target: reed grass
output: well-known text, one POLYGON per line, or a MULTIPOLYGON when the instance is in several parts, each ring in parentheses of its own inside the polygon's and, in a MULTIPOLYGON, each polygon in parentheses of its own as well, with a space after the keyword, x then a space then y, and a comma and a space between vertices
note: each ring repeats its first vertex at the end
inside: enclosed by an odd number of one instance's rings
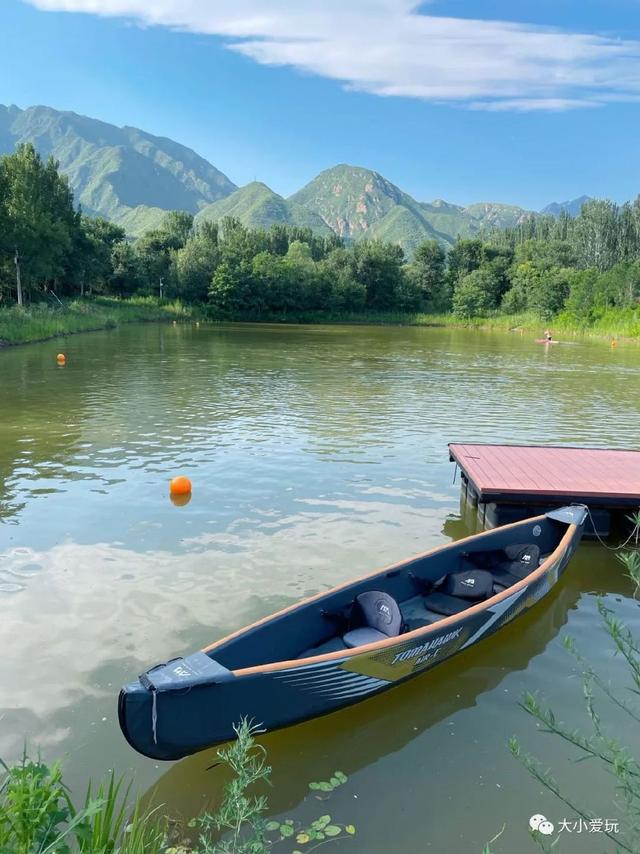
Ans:
POLYGON ((75 333, 114 328, 126 323, 197 319, 206 318, 215 322, 240 322, 308 324, 381 325, 457 328, 517 332, 532 337, 541 337, 546 328, 551 328, 555 338, 566 336, 591 338, 640 340, 640 309, 609 310, 594 318, 579 321, 565 314, 545 322, 532 313, 508 314, 496 313, 463 321, 451 313, 344 311, 306 311, 285 313, 223 315, 209 308, 185 305, 178 300, 162 303, 155 297, 135 297, 124 300, 112 297, 95 297, 75 300, 61 304, 40 303, 25 307, 0 307, 0 347, 46 340, 75 333))
MULTIPOLYGON (((356 825, 338 822, 323 808, 324 814, 307 825, 291 819, 265 821, 264 814, 268 808, 267 794, 254 791, 269 784, 272 770, 267 763, 266 749, 255 741, 255 736, 264 730, 243 718, 235 727, 236 739, 218 751, 219 762, 232 773, 224 788, 221 802, 215 812, 204 812, 185 825, 169 819, 161 813, 161 807, 144 807, 139 798, 131 805, 131 786, 111 773, 95 790, 89 785, 83 806, 78 811, 64 782, 60 762, 48 766, 40 760, 30 761, 25 751, 21 760, 10 767, 0 761, 5 773, 0 776, 0 854, 265 854, 285 841, 310 851, 329 841, 346 840, 356 835, 356 825)), ((333 791, 347 783, 347 775, 336 770, 330 781, 309 782, 309 797, 325 801, 333 791)))
POLYGON ((75 333, 114 328, 124 323, 158 321, 170 319, 188 319, 194 314, 194 310, 177 301, 161 303, 153 297, 140 297, 127 300, 105 297, 81 299, 54 305, 41 303, 21 307, 15 306, 0 308, 0 346, 4 346, 46 340, 75 333))
POLYGON ((355 312, 333 311, 311 311, 262 314, 243 314, 231 316, 224 316, 208 310, 207 315, 210 320, 222 322, 235 321, 242 322, 303 324, 384 325, 469 329, 521 333, 532 338, 541 338, 545 330, 550 328, 555 338, 565 336, 591 338, 640 340, 640 309, 612 309, 595 318, 579 320, 565 314, 559 315, 551 320, 544 320, 531 312, 512 314, 495 312, 485 316, 464 320, 451 313, 404 312, 394 311, 383 312, 361 311, 355 312))
MULTIPOLYGON (((536 722, 538 730, 569 746, 577 754, 577 761, 589 760, 582 765, 582 774, 593 774, 592 792, 600 794, 608 779, 610 786, 610 803, 620 826, 615 831, 602 827, 602 837, 607 836, 616 851, 640 852, 640 760, 637 742, 625 743, 621 740, 614 720, 621 713, 627 716, 633 726, 640 724, 640 708, 637 701, 640 693, 640 641, 630 628, 618 619, 600 598, 597 607, 614 652, 624 661, 629 683, 623 688, 613 687, 607 675, 601 674, 581 655, 572 638, 565 638, 564 644, 576 661, 582 677, 582 697, 588 726, 572 729, 557 716, 549 705, 530 692, 525 693, 520 705, 536 722)), ((510 750, 536 781, 587 826, 593 822, 600 822, 587 804, 580 802, 557 781, 549 770, 537 759, 524 751, 516 737, 512 736, 509 742, 510 750)), ((627 577, 636 585, 636 596, 640 585, 640 552, 637 548, 637 536, 640 525, 640 512, 628 517, 635 527, 628 542, 634 541, 635 548, 617 553, 617 557, 626 570, 627 577)), ((544 851, 552 852, 560 839, 557 827, 555 838, 544 836, 535 829, 531 831, 532 837, 544 851)))

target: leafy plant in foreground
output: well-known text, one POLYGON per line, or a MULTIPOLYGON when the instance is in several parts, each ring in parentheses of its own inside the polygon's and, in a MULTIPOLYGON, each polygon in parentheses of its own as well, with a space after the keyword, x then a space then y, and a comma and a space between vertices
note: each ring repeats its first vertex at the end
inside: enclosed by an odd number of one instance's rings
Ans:
MULTIPOLYGON (((636 703, 640 691, 640 643, 628 627, 623 623, 599 599, 598 610, 616 653, 623 657, 632 685, 624 694, 616 690, 580 655, 572 639, 565 639, 565 646, 573 655, 582 669, 583 699, 591 730, 571 729, 558 719, 551 708, 541 703, 535 695, 526 692, 521 707, 538 722, 539 729, 560 739, 578 751, 582 760, 587 760, 598 769, 598 786, 602 786, 600 772, 605 771, 610 775, 613 784, 612 801, 621 817, 620 832, 614 833, 603 827, 601 832, 611 840, 618 851, 636 852, 640 850, 640 763, 632 748, 610 734, 613 724, 607 726, 606 711, 599 708, 602 701, 609 704, 609 711, 621 712, 632 720, 635 725, 640 724, 640 706, 636 703)), ((513 736, 508 743, 512 753, 524 766, 530 774, 578 817, 586 822, 597 820, 588 809, 566 793, 548 770, 543 769, 539 761, 523 751, 517 739, 513 736)), ((627 569, 630 577, 636 584, 640 585, 640 555, 637 551, 619 554, 619 559, 627 569)), ((556 842, 542 836, 535 830, 531 834, 544 850, 550 850, 556 842)))
MULTIPOLYGON (((246 791, 255 784, 270 781, 271 769, 266 763, 266 750, 255 742, 254 736, 261 730, 243 718, 234 728, 238 739, 218 752, 219 759, 234 772, 234 778, 225 786, 222 804, 215 813, 206 813, 191 823, 200 827, 198 854, 265 854, 273 846, 290 841, 311 851, 321 844, 355 835, 356 829, 353 824, 342 825, 326 813, 306 826, 291 819, 265 821, 262 817, 268 806, 267 796, 249 796, 246 791)), ((347 782, 347 777, 342 771, 335 771, 329 781, 310 782, 309 787, 319 799, 327 796, 336 788, 347 782)), ((183 847, 172 850, 171 854, 188 854, 189 849, 183 847)), ((296 849, 292 854, 300 854, 300 850, 296 849)))
POLYGON ((266 752, 263 746, 255 743, 254 735, 260 730, 244 718, 234 729, 238 738, 228 746, 218 751, 219 759, 234 771, 234 778, 225 785, 222 804, 216 813, 203 815, 196 821, 201 829, 200 842, 202 854, 259 854, 267 850, 265 821, 261 816, 267 808, 267 799, 265 795, 247 796, 247 789, 258 782, 270 780, 271 767, 266 764, 266 752), (210 843, 211 831, 228 835, 215 844, 210 843))
POLYGON ((49 767, 39 760, 34 762, 28 758, 25 750, 20 763, 11 768, 1 763, 7 773, 0 786, 0 851, 4 854, 65 854, 70 851, 69 843, 73 834, 80 832, 83 824, 89 821, 104 806, 102 801, 88 799, 82 811, 75 812, 66 788, 63 784, 61 766, 57 763, 49 767))
MULTIPOLYGON (((233 778, 225 785, 222 802, 216 812, 206 812, 188 824, 200 830, 196 846, 186 841, 179 844, 169 840, 168 821, 157 814, 159 809, 144 809, 138 799, 131 810, 129 786, 112 773, 99 785, 94 794, 90 784, 82 809, 76 810, 62 778, 60 763, 49 766, 39 760, 33 763, 24 752, 21 762, 10 768, 0 761, 6 773, 0 784, 0 854, 266 854, 273 846, 285 843, 307 846, 306 851, 340 838, 348 838, 356 833, 355 825, 342 825, 326 813, 305 826, 291 819, 267 821, 262 817, 268 806, 266 794, 254 795, 248 792, 253 785, 270 782, 271 768, 267 763, 265 748, 254 741, 259 728, 244 719, 234 727, 237 737, 234 742, 218 751, 219 758, 233 773, 233 778)), ((335 771, 330 780, 311 783, 308 787, 321 799, 326 799, 334 789, 346 783, 348 777, 340 771, 335 771)))

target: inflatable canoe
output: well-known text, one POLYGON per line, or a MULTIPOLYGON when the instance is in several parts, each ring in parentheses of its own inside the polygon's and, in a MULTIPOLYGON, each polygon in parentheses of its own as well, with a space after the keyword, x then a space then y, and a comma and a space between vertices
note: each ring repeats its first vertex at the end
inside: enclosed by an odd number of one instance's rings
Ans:
POLYGON ((120 691, 119 722, 126 740, 139 752, 154 759, 175 760, 234 737, 233 724, 245 716, 271 730, 328 713, 388 689, 431 668, 483 639, 533 606, 554 586, 581 540, 587 509, 577 504, 450 543, 346 583, 271 615, 190 655, 151 667, 120 691))

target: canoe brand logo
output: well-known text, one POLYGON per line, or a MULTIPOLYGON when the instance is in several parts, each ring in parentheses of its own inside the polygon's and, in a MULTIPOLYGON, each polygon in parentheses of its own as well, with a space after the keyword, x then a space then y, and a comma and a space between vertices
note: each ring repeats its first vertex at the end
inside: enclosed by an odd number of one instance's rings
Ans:
POLYGON ((529 826, 531 830, 536 831, 543 835, 551 835, 554 831, 554 824, 541 814, 533 814, 529 820, 529 826))
POLYGON ((464 579, 461 583, 468 587, 474 587, 475 585, 475 580, 472 576, 468 578, 464 579))
POLYGON ((380 617, 385 624, 390 624, 392 620, 392 616, 391 611, 388 605, 384 599, 380 599, 376 601, 375 607, 377 612, 380 617))
POLYGON ((174 669, 175 675, 179 677, 186 678, 192 675, 192 673, 190 669, 183 665, 177 665, 174 669))
POLYGON ((540 525, 536 524, 533 529, 532 534, 533 532, 533 536, 538 537, 542 534, 542 529, 540 525))
POLYGON ((391 663, 394 664, 411 660, 416 659, 415 664, 419 664, 432 657, 439 652, 442 647, 454 640, 457 639, 462 631, 462 626, 446 634, 440 636, 418 646, 409 649, 397 654, 391 663))

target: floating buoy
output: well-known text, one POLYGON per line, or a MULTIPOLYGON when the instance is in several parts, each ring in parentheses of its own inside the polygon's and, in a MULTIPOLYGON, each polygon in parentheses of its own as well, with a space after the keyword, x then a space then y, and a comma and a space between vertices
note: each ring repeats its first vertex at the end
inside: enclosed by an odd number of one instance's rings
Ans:
POLYGON ((180 475, 173 478, 170 482, 170 494, 172 497, 190 495, 192 491, 192 485, 190 480, 188 477, 180 475))
POLYGON ((611 342, 611 346, 612 348, 616 348, 618 346, 618 342, 614 337, 611 342))
POLYGON ((61 353, 58 353, 56 359, 58 365, 64 365, 66 362, 66 358, 65 354, 61 353))
POLYGON ((171 494, 170 499, 174 506, 181 507, 186 506, 190 501, 192 497, 191 492, 186 494, 176 494, 178 495, 171 494))

